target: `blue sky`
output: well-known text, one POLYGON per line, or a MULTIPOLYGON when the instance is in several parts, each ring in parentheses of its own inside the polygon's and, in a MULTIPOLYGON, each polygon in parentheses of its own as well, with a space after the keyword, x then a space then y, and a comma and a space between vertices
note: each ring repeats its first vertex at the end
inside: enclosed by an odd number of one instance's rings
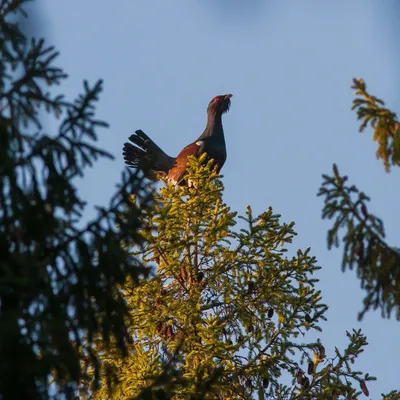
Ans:
POLYGON ((331 223, 321 220, 322 199, 316 197, 323 173, 330 173, 333 161, 360 188, 372 197, 370 209, 384 219, 388 242, 397 245, 398 226, 399 170, 387 175, 374 155, 376 148, 370 133, 359 134, 355 114, 350 111, 353 95, 350 87, 353 77, 363 77, 372 93, 382 97, 395 111, 400 109, 398 47, 395 39, 399 13, 393 8, 395 1, 378 2, 363 0, 324 2, 308 0, 267 1, 213 0, 143 0, 110 2, 103 0, 68 1, 40 0, 38 4, 36 26, 61 52, 58 62, 70 76, 62 89, 70 99, 81 91, 83 78, 93 82, 98 78, 104 78, 105 85, 97 115, 110 123, 110 129, 100 133, 100 146, 107 149, 116 156, 116 160, 98 162, 79 184, 82 196, 91 204, 106 204, 114 190, 124 166, 121 154, 123 143, 134 130, 141 128, 169 154, 174 156, 185 145, 197 138, 205 128, 207 103, 217 94, 233 93, 231 111, 223 118, 229 158, 224 167, 225 201, 235 210, 243 212, 249 203, 257 214, 270 206, 286 221, 295 221, 298 235, 293 248, 311 247, 322 268, 318 276, 324 300, 330 307, 321 337, 329 353, 335 345, 342 349, 346 342, 345 330, 361 327, 371 343, 360 357, 356 367, 378 377, 378 382, 369 384, 371 398, 378 398, 380 393, 399 388, 400 324, 394 320, 383 320, 378 312, 367 314, 363 322, 356 322, 363 294, 353 273, 340 271, 341 250, 327 251, 325 234, 331 223))

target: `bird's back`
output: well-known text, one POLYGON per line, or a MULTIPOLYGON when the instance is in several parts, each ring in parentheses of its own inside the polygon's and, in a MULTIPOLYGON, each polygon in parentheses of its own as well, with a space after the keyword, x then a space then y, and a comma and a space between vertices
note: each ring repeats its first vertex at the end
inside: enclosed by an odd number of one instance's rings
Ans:
POLYGON ((173 166, 170 170, 167 177, 168 181, 175 184, 179 184, 182 180, 186 171, 188 161, 188 157, 193 156, 198 158, 205 153, 207 154, 207 159, 213 159, 218 174, 225 162, 227 157, 226 147, 223 134, 218 136, 208 136, 201 139, 201 138, 185 147, 178 155, 173 166))

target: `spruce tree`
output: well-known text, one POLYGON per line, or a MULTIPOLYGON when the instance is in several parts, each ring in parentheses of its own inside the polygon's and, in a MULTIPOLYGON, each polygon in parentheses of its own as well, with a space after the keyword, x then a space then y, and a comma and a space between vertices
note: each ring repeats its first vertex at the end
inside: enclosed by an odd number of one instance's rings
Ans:
POLYGON ((82 389, 96 399, 166 398, 183 399, 250 399, 255 397, 273 399, 352 399, 368 395, 367 382, 374 378, 355 369, 353 364, 367 344, 366 338, 359 329, 347 333, 349 343, 347 348, 328 354, 318 337, 328 307, 323 302, 315 273, 320 269, 309 248, 288 255, 288 249, 295 235, 294 224, 281 222, 281 217, 270 208, 259 215, 253 215, 250 205, 242 217, 234 213, 223 200, 223 185, 218 175, 200 161, 191 159, 188 176, 194 185, 178 187, 170 185, 161 188, 159 195, 160 204, 146 216, 145 228, 146 246, 142 249, 130 245, 132 254, 142 259, 143 263, 154 266, 154 276, 137 286, 120 286, 130 311, 128 332, 134 341, 125 360, 115 352, 98 345, 103 352, 102 365, 103 384, 97 394, 90 390, 90 382, 82 382, 82 389))
MULTIPOLYGON (((356 269, 357 275, 366 294, 363 300, 363 308, 358 315, 361 320, 367 311, 379 309, 383 318, 390 318, 393 314, 400 321, 400 253, 398 245, 391 245, 385 238, 384 221, 368 210, 369 196, 349 182, 349 177, 339 173, 338 166, 333 164, 333 175, 323 175, 323 181, 318 195, 324 197, 323 218, 333 219, 333 227, 329 229, 327 238, 328 248, 339 247, 341 241, 344 245, 342 264, 342 270, 351 269, 356 269)), ((398 167, 400 163, 400 123, 396 114, 385 106, 384 101, 368 92, 366 84, 362 79, 353 79, 353 87, 356 97, 353 101, 352 109, 356 111, 358 120, 360 120, 360 132, 364 132, 369 126, 373 130, 373 139, 377 144, 376 158, 382 160, 386 172, 390 171, 391 167, 398 167)))
POLYGON ((141 244, 144 240, 139 233, 141 210, 130 203, 130 195, 134 192, 141 201, 142 209, 151 205, 151 197, 139 175, 125 173, 120 186, 107 206, 98 208, 97 216, 88 222, 82 218, 86 203, 78 194, 77 181, 98 158, 112 158, 110 154, 96 146, 98 130, 108 125, 96 117, 95 109, 102 87, 102 81, 91 84, 84 82, 83 93, 69 101, 55 88, 68 77, 62 69, 56 66, 57 51, 40 40, 27 38, 20 26, 24 0, 0 1, 0 313, 0 399, 23 399, 74 398, 77 385, 84 371, 82 361, 94 371, 95 381, 99 368, 98 354, 93 344, 93 338, 99 338, 105 346, 113 333, 116 347, 123 355, 130 338, 126 333, 125 318, 127 311, 126 303, 117 288, 129 277, 132 284, 148 271, 120 245, 123 240, 141 244), (54 118, 55 131, 49 133, 43 126, 43 118, 54 118), (125 209, 124 220, 120 215, 125 209))

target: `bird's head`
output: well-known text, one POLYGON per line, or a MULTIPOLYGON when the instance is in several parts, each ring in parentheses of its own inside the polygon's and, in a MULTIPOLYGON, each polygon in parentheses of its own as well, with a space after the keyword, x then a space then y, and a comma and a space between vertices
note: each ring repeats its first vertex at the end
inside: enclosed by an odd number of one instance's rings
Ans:
POLYGON ((231 102, 230 99, 232 96, 232 94, 227 94, 223 95, 219 95, 213 98, 210 102, 208 106, 207 111, 208 113, 219 114, 221 115, 229 110, 231 102))

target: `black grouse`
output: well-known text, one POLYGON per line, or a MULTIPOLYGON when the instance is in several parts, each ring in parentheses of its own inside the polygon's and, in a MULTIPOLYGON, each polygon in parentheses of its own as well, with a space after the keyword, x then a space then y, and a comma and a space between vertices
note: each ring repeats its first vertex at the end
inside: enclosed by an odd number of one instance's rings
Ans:
POLYGON ((183 184, 189 155, 198 157, 207 152, 207 157, 214 160, 216 169, 218 174, 226 160, 227 155, 223 128, 222 123, 222 115, 229 110, 231 102, 231 93, 214 97, 209 104, 207 110, 208 119, 206 127, 204 131, 197 140, 188 145, 180 152, 176 158, 170 157, 147 136, 142 130, 138 130, 128 138, 134 145, 130 143, 125 143, 123 149, 123 156, 126 164, 131 167, 136 168, 141 168, 144 172, 147 178, 153 180, 158 180, 165 177, 169 183, 178 184, 183 184))

